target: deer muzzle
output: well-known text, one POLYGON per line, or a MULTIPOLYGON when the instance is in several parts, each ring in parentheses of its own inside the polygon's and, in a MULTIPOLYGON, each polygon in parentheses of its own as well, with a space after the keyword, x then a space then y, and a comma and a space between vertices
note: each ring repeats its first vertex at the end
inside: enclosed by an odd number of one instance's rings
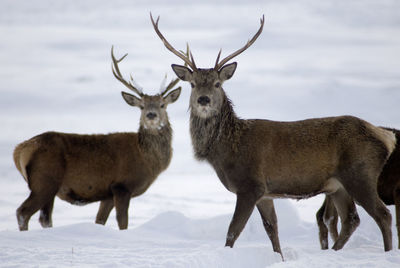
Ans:
POLYGON ((198 103, 199 104, 203 106, 205 106, 210 103, 210 98, 207 96, 200 96, 197 101, 198 103))

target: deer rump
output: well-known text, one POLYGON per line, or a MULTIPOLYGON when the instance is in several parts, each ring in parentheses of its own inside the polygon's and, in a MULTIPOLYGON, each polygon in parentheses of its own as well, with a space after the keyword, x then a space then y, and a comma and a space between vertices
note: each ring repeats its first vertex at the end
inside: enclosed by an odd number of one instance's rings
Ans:
MULTIPOLYGON (((396 146, 383 168, 381 173, 378 179, 377 188, 380 199, 387 205, 395 205, 396 209, 396 221, 398 240, 398 247, 400 250, 400 164, 400 147, 397 143, 396 146)), ((328 233, 330 234, 334 243, 338 238, 338 233, 337 229, 338 215, 337 210, 332 200, 329 195, 327 195, 322 206, 317 212, 316 217, 319 229, 319 237, 321 249, 328 249, 328 233)), ((389 131, 393 131, 395 134, 398 141, 400 138, 400 130, 388 128, 383 128, 389 131)))

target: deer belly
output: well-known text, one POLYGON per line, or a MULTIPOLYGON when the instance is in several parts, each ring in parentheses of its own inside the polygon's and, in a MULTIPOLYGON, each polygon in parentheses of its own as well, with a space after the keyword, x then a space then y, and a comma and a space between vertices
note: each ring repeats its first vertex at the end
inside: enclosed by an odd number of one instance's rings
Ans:
POLYGON ((59 198, 68 202, 72 204, 81 205, 109 198, 112 196, 108 182, 102 181, 100 177, 95 179, 93 178, 85 177, 83 178, 65 178, 63 183, 60 188, 57 194, 59 198))
POLYGON ((277 198, 287 198, 302 199, 311 197, 321 193, 326 192, 326 190, 324 187, 326 183, 326 178, 308 178, 288 177, 290 178, 268 179, 266 184, 267 188, 266 192, 266 196, 277 198))

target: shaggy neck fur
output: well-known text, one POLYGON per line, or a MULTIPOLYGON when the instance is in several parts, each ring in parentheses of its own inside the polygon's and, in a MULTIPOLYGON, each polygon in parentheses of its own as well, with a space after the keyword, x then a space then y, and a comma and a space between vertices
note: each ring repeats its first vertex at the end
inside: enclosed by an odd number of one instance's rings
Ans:
POLYGON ((195 157, 200 160, 210 160, 210 158, 217 149, 227 150, 233 153, 236 153, 239 145, 241 135, 244 130, 248 128, 248 123, 246 120, 242 120, 237 117, 233 109, 231 102, 226 95, 224 99, 220 112, 217 115, 204 119, 198 116, 191 110, 190 123, 190 130, 195 157))
POLYGON ((160 172, 166 169, 170 162, 172 155, 172 149, 171 145, 172 139, 172 130, 169 122, 159 129, 154 130, 150 129, 140 126, 138 133, 139 145, 143 153, 148 160, 152 163, 154 163, 153 170, 158 170, 160 172))

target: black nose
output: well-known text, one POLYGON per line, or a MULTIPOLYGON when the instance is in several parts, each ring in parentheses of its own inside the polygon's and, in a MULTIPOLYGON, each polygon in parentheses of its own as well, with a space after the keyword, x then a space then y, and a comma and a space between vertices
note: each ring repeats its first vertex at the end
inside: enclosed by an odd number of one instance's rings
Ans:
POLYGON ((200 96, 198 99, 198 103, 203 106, 208 105, 206 104, 210 103, 210 100, 208 96, 200 96))
POLYGON ((157 118, 157 114, 152 112, 148 112, 150 113, 147 113, 146 117, 151 120, 153 120, 156 116, 157 118))

